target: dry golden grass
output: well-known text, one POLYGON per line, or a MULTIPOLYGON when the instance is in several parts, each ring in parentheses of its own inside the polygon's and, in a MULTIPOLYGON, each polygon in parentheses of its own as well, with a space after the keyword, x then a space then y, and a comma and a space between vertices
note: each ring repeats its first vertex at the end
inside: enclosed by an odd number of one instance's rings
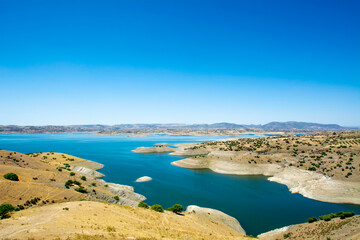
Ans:
POLYGON ((329 221, 319 221, 312 223, 307 223, 295 225, 290 226, 287 231, 272 235, 266 237, 267 240, 271 240, 296 239, 319 240, 329 240, 327 239, 336 240, 356 240, 360 239, 360 216, 357 215, 353 217, 345 219, 336 218, 329 221))
POLYGON ((2 220, 0 226, 0 238, 21 239, 57 239, 138 239, 247 239, 246 237, 221 223, 216 221, 210 217, 200 217, 196 214, 186 213, 182 216, 169 212, 160 213, 146 209, 99 202, 81 201, 76 202, 68 202, 27 209, 23 211, 17 212, 9 219, 2 220))
POLYGON ((81 180, 81 174, 77 173, 73 176, 70 175, 71 171, 68 166, 75 166, 79 164, 94 165, 94 163, 90 161, 69 155, 60 153, 42 153, 24 154, 16 152, 0 150, 0 204, 9 203, 15 206, 20 205, 24 206, 24 204, 34 198, 40 199, 36 205, 43 205, 55 202, 73 201, 82 199, 93 200, 100 199, 99 192, 103 196, 113 196, 102 183, 95 179, 87 178, 87 181, 81 180), (69 180, 75 180, 81 183, 82 186, 87 189, 90 194, 83 194, 73 190, 79 186, 75 185, 69 189, 65 188, 65 182, 69 180), (19 176, 19 181, 12 181, 4 179, 3 175, 11 172, 15 173, 19 176))

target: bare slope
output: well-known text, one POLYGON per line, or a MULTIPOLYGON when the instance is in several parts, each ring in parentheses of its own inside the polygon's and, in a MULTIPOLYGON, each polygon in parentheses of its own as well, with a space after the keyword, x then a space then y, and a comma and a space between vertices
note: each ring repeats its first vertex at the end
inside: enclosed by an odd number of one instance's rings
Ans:
POLYGON ((242 234, 232 229, 220 222, 210 216, 206 217, 192 213, 184 213, 184 215, 179 215, 169 212, 160 213, 147 209, 97 202, 79 201, 81 202, 69 202, 49 205, 41 207, 37 207, 17 212, 9 219, 1 220, 0 229, 0 238, 19 239, 56 239, 153 239, 249 239, 242 234))

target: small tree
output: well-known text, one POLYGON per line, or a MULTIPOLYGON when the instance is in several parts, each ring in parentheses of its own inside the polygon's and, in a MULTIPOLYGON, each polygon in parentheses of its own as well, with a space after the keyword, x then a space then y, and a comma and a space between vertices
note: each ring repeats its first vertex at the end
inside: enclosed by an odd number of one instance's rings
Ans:
POLYGON ((85 176, 83 176, 82 175, 81 180, 86 181, 87 180, 85 176))
POLYGON ((70 176, 74 176, 76 174, 74 172, 70 172, 70 176))
POLYGON ((144 202, 140 202, 138 205, 138 207, 140 207, 148 209, 149 207, 149 205, 148 204, 144 202))
POLYGON ((14 211, 15 209, 15 207, 10 204, 3 204, 1 205, 0 206, 0 219, 8 218, 11 217, 7 214, 10 212, 14 211))
POLYGON ((174 205, 166 210, 171 211, 178 214, 182 212, 183 210, 183 209, 182 205, 178 204, 174 204, 174 205))
POLYGON ((17 175, 18 174, 12 173, 8 173, 3 176, 6 180, 7 179, 13 181, 19 181, 19 179, 17 175))
POLYGON ((114 199, 118 201, 119 201, 119 197, 118 196, 114 196, 114 199))
POLYGON ((72 180, 69 180, 65 183, 65 187, 68 188, 73 185, 74 182, 72 180))
POLYGON ((81 187, 77 188, 74 190, 81 193, 87 193, 87 190, 85 188, 81 187))
POLYGON ((309 223, 312 223, 316 221, 317 221, 319 220, 315 217, 314 217, 307 219, 308 224, 309 223))
POLYGON ((152 206, 151 205, 151 209, 158 212, 163 212, 164 211, 161 205, 157 204, 156 204, 152 206))

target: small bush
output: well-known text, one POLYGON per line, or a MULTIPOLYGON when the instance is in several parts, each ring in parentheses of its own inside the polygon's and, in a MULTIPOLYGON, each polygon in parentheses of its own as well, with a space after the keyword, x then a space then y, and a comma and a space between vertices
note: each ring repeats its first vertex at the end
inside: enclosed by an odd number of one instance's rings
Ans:
POLYGON ((84 187, 80 187, 74 190, 81 193, 87 193, 87 191, 84 187))
POLYGON ((114 199, 118 201, 119 201, 119 197, 118 196, 114 196, 114 199))
POLYGON ((15 209, 15 207, 10 204, 4 204, 0 205, 0 219, 3 219, 11 217, 8 214, 8 213, 14 211, 15 209))
POLYGON ((149 205, 148 204, 144 202, 140 202, 138 205, 138 207, 140 207, 148 209, 149 207, 149 205))
POLYGON ((73 181, 74 184, 80 186, 81 186, 81 183, 75 180, 76 181, 73 181))
POLYGON ((82 175, 81 180, 86 181, 87 180, 85 176, 83 176, 82 175))
POLYGON ((348 217, 351 217, 355 215, 354 212, 345 212, 340 215, 340 219, 344 219, 348 217))
POLYGON ((151 205, 151 209, 158 212, 163 212, 164 211, 161 205, 157 204, 156 204, 152 206, 151 205))
POLYGON ((75 183, 71 180, 69 180, 65 183, 65 187, 68 188, 74 184, 75 183))
POLYGON ((96 187, 96 183, 92 183, 90 184, 94 187, 96 187))
POLYGON ((308 224, 309 223, 312 223, 317 221, 319 220, 315 217, 314 217, 307 219, 308 224))
POLYGON ((291 235, 291 233, 288 233, 283 235, 284 239, 289 238, 291 235))
POLYGON ((8 180, 15 181, 19 181, 19 180, 18 176, 14 173, 8 173, 3 176, 3 177, 8 180))
POLYGON ((178 204, 174 204, 174 205, 166 210, 171 211, 178 214, 179 212, 180 214, 183 210, 183 209, 182 205, 178 204))
POLYGON ((70 176, 74 176, 76 174, 74 172, 70 172, 70 176))

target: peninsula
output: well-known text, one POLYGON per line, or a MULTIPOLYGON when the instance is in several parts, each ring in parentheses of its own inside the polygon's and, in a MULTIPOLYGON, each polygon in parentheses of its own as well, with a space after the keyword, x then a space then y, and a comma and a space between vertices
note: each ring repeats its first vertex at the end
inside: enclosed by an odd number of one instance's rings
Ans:
POLYGON ((301 136, 291 135, 263 138, 252 138, 189 144, 179 144, 177 150, 170 154, 182 156, 192 156, 185 159, 173 162, 172 165, 192 169, 210 169, 218 173, 244 175, 260 175, 270 176, 269 180, 286 185, 292 193, 299 193, 306 197, 327 202, 360 204, 360 173, 359 169, 360 159, 360 131, 345 131, 341 132, 325 132, 301 136))

